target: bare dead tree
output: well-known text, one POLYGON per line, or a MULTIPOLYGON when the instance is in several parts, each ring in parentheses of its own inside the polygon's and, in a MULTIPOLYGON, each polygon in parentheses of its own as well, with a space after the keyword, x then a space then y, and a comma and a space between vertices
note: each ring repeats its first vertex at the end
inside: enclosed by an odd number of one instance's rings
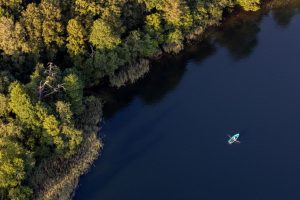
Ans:
POLYGON ((54 78, 56 75, 55 71, 57 68, 57 66, 50 62, 47 64, 47 67, 44 72, 45 75, 46 73, 46 75, 54 78))
POLYGON ((95 54, 94 49, 92 45, 89 45, 91 50, 90 57, 93 58, 95 54))
POLYGON ((47 67, 44 72, 44 73, 46 76, 46 80, 42 81, 40 81, 40 83, 38 87, 38 92, 39 100, 41 101, 42 99, 47 97, 55 93, 65 90, 64 84, 62 83, 58 83, 55 85, 51 85, 49 79, 49 77, 54 80, 56 79, 56 72, 57 66, 52 63, 48 63, 47 66, 47 67))
POLYGON ((42 82, 41 80, 39 87, 38 88, 39 100, 41 100, 42 99, 45 87, 48 81, 42 82))
POLYGON ((58 84, 56 85, 58 86, 54 87, 51 86, 52 91, 44 95, 44 98, 58 92, 62 90, 66 90, 65 89, 63 85, 65 84, 58 84))

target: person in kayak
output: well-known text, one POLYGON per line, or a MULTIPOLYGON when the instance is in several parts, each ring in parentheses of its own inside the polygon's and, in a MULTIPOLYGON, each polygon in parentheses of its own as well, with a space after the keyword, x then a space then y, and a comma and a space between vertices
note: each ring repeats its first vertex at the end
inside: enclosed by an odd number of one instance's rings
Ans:
POLYGON ((234 134, 236 135, 230 136, 229 134, 228 144, 239 143, 241 142, 239 141, 238 140, 238 139, 240 135, 239 133, 234 134))

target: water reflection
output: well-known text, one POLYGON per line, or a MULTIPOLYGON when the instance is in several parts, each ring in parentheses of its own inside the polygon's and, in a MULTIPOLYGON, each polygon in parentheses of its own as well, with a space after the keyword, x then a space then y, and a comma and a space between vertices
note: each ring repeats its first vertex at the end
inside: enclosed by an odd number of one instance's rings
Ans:
MULTIPOLYGON (((157 123, 157 119, 162 119, 167 112, 167 110, 161 113, 155 120, 150 120, 143 124, 142 124, 128 134, 126 138, 121 137, 121 139, 112 137, 111 140, 115 140, 113 142, 114 144, 110 147, 109 151, 104 154, 101 158, 110 157, 109 161, 99 166, 98 171, 102 181, 97 181, 97 184, 95 188, 97 188, 97 192, 101 192, 110 181, 121 171, 134 161, 139 158, 152 149, 160 140, 163 135, 158 132, 154 132, 151 128, 153 124, 157 123), (111 155, 119 155, 120 152, 122 152, 122 156, 116 157, 111 157, 111 155)), ((107 140, 106 143, 110 143, 107 140)), ((98 178, 96 177, 90 177, 93 178, 98 178)))
POLYGON ((295 15, 300 12, 300 1, 298 0, 290 3, 283 7, 279 7, 279 8, 273 10, 272 15, 274 20, 276 21, 278 25, 282 27, 286 27, 288 26, 295 15))
POLYGON ((186 70, 185 66, 186 66, 188 60, 192 58, 199 64, 209 57, 213 55, 216 51, 215 45, 213 45, 210 39, 206 39, 199 44, 191 46, 176 56, 168 56, 163 59, 159 61, 154 61, 150 71, 144 78, 140 80, 135 84, 128 87, 122 88, 118 90, 100 91, 98 93, 107 103, 104 108, 105 118, 108 119, 113 116, 115 112, 119 111, 121 109, 134 99, 133 98, 138 96, 142 101, 148 105, 154 104, 162 100, 166 94, 170 92, 175 89, 180 82, 186 70))
POLYGON ((239 60, 248 57, 252 52, 258 43, 257 36, 260 30, 259 26, 262 20, 264 14, 261 12, 253 12, 251 13, 241 13, 236 16, 231 17, 225 21, 224 25, 222 26, 216 31, 212 34, 214 39, 217 43, 226 48, 227 48, 230 53, 234 59, 239 60))
POLYGON ((117 90, 111 91, 102 91, 101 97, 107 102, 104 108, 104 116, 107 120, 115 114, 118 111, 129 104, 133 99, 133 98, 138 97, 142 100, 147 104, 154 104, 162 99, 164 95, 176 88, 178 84, 183 76, 185 71, 185 59, 180 57, 175 58, 177 59, 171 59, 167 58, 162 62, 156 62, 152 64, 156 67, 152 67, 149 73, 142 79, 135 84, 131 86, 117 90))
POLYGON ((215 46, 209 41, 205 40, 198 45, 190 48, 183 52, 177 57, 171 57, 164 61, 159 63, 154 63, 153 73, 150 73, 150 75, 145 81, 141 82, 143 89, 140 91, 139 96, 148 105, 157 103, 162 100, 167 93, 175 89, 180 82, 186 70, 185 66, 187 65, 187 61, 192 58, 199 64, 209 57, 215 54, 216 50, 215 46))
POLYGON ((216 43, 228 49, 232 56, 238 60, 249 56, 258 43, 257 39, 257 35, 259 32, 259 25, 264 15, 264 12, 258 12, 248 13, 242 12, 237 15, 228 18, 222 26, 209 32, 201 43, 189 47, 177 56, 169 56, 159 61, 154 62, 149 74, 144 78, 133 85, 119 90, 113 90, 106 91, 101 89, 98 93, 107 103, 104 112, 106 118, 110 118, 115 113, 132 101, 133 97, 139 96, 146 104, 154 104, 162 100, 167 93, 175 89, 180 82, 186 70, 185 67, 189 59, 191 59, 199 64, 216 53, 216 43))

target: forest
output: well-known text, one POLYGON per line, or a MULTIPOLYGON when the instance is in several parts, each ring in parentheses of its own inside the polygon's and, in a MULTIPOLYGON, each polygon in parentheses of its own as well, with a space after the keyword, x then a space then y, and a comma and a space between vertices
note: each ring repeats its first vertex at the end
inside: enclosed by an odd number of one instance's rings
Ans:
POLYGON ((218 25, 226 15, 236 9, 243 9, 250 12, 258 10, 260 6, 260 0, 73 0, 69 1, 57 0, 43 0, 39 1, 19 0, 0 0, 0 42, 1 58, 0 67, 0 199, 24 200, 29 199, 62 199, 63 185, 76 185, 76 181, 97 157, 102 146, 101 142, 97 137, 102 111, 102 100, 96 97, 86 95, 84 91, 93 86, 102 85, 118 88, 134 82, 148 72, 151 60, 160 58, 164 54, 177 54, 191 41, 195 40, 209 27, 218 25))

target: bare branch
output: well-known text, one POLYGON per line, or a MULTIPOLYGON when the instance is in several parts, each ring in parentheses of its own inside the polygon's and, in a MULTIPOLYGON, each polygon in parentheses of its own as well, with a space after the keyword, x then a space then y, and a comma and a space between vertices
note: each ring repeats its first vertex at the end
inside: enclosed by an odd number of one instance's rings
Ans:
POLYGON ((40 100, 53 94, 62 91, 60 90, 65 90, 64 84, 55 83, 57 82, 56 72, 57 66, 50 62, 47 65, 46 69, 44 71, 45 76, 46 76, 44 80, 46 81, 41 81, 38 87, 38 92, 39 100, 40 100), (56 85, 53 85, 54 84, 56 85))

